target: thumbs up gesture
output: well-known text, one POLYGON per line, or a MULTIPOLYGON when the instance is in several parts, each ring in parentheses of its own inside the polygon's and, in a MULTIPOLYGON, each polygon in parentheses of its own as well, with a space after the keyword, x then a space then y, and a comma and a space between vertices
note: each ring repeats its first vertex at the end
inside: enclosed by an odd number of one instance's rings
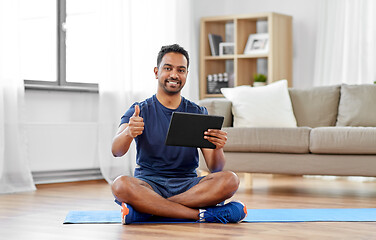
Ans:
POLYGON ((129 120, 128 127, 127 131, 129 136, 130 136, 133 138, 137 137, 137 136, 142 134, 144 129, 144 123, 143 118, 139 116, 140 112, 140 109, 138 105, 135 105, 135 110, 133 115, 129 120))

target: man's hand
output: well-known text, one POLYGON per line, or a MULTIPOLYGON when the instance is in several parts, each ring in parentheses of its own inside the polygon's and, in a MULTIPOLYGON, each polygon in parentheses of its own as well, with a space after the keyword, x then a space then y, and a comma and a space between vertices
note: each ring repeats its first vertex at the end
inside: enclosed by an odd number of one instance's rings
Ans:
POLYGON ((142 134, 144 129, 144 125, 143 118, 139 116, 140 112, 140 109, 138 105, 135 105, 135 110, 133 115, 129 120, 128 126, 127 129, 127 135, 131 136, 133 138, 137 137, 137 136, 142 134))
POLYGON ((216 149, 220 149, 223 148, 226 143, 227 139, 227 132, 221 131, 223 130, 213 129, 208 129, 208 130, 204 132, 204 139, 208 139, 207 140, 215 145, 216 145, 216 149))

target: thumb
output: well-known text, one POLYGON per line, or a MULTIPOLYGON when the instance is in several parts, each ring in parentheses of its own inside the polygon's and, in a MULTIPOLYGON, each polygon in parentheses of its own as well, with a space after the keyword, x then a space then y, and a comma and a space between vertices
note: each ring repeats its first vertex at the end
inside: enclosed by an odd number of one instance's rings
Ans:
POLYGON ((140 110, 139 105, 135 105, 135 110, 133 116, 138 117, 139 116, 140 110))

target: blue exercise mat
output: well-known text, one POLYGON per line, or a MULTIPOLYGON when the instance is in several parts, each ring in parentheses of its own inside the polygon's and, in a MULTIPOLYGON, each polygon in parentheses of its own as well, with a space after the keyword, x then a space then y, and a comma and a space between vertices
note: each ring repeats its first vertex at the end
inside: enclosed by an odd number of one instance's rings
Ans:
POLYGON ((245 222, 372 222, 376 221, 376 208, 364 208, 342 209, 337 208, 333 209, 248 209, 248 215, 244 221, 245 222))
MULTIPOLYGON (((121 223, 121 210, 112 210, 110 211, 70 211, 66 217, 64 224, 90 223, 102 223, 106 224, 115 223, 121 223)), ((145 222, 139 222, 142 223, 195 223, 195 220, 183 219, 165 218, 156 216, 149 219, 145 222)))
MULTIPOLYGON (((376 222, 376 208, 354 208, 352 209, 248 209, 248 215, 242 222, 376 222)), ((114 211, 70 211, 65 219, 64 224, 74 224, 79 223, 83 224, 92 223, 121 223, 121 213, 119 209, 114 211)), ((149 221, 141 223, 193 223, 196 221, 183 219, 176 219, 153 217, 149 221)))

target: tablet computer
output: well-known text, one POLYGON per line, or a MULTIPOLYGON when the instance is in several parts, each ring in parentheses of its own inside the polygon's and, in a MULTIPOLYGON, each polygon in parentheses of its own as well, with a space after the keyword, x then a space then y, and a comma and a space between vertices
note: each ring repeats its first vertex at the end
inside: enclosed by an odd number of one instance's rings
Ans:
POLYGON ((216 147, 215 145, 204 138, 204 132, 210 129, 221 129, 224 120, 224 116, 219 116, 199 114, 188 113, 178 112, 173 112, 170 123, 166 139, 165 144, 171 146, 184 146, 189 147, 208 148, 215 149, 216 147))

